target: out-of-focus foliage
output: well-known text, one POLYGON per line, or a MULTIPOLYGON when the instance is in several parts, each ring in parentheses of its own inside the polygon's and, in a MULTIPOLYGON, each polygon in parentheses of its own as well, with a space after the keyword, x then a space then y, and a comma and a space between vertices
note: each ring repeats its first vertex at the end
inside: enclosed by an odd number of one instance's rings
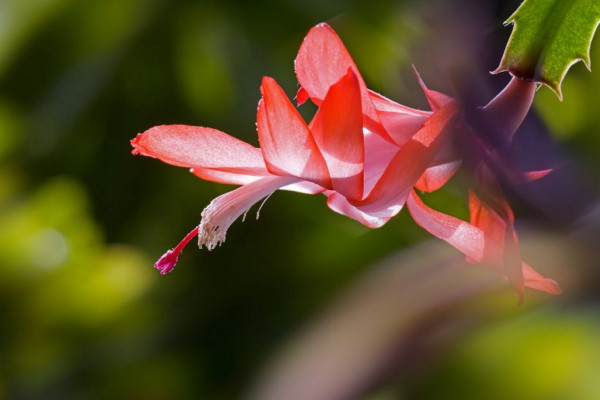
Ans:
POLYGON ((430 379, 418 385, 410 399, 430 399, 437 398, 451 399, 479 398, 484 392, 487 399, 497 400, 509 398, 521 400, 554 399, 565 399, 592 400, 598 396, 597 372, 600 367, 600 347, 596 338, 600 332, 600 323, 595 310, 562 310, 540 309, 525 315, 515 316, 510 320, 495 324, 465 338, 463 344, 452 353, 432 375, 430 379))
MULTIPOLYGON (((201 209, 229 187, 200 181, 187 171, 130 154, 129 139, 155 124, 180 123, 214 127, 256 144, 255 119, 261 76, 274 76, 292 98, 297 88, 292 63, 304 33, 319 21, 331 22, 347 45, 371 87, 409 106, 427 107, 409 66, 414 62, 432 88, 450 91, 452 70, 470 70, 472 81, 482 88, 491 83, 501 86, 506 79, 486 75, 498 62, 508 32, 500 24, 515 8, 515 2, 437 1, 275 1, 57 0, 0 0, 0 327, 0 398, 226 399, 239 397, 272 352, 348 283, 361 276, 374 261, 429 237, 404 212, 384 227, 373 231, 327 210, 324 197, 278 192, 264 205, 259 222, 250 217, 233 225, 225 245, 210 253, 189 247, 172 274, 160 278, 151 263, 199 221, 201 209), (473 21, 474 35, 465 21, 473 21)), ((564 310, 505 322, 513 328, 478 332, 472 345, 465 339, 464 348, 419 380, 404 380, 401 388, 390 388, 390 399, 408 390, 428 399, 430 385, 439 382, 444 367, 467 374, 476 363, 513 361, 506 355, 478 350, 488 341, 510 348, 521 339, 549 338, 530 326, 535 317, 570 334, 587 339, 597 332, 597 324, 584 313, 573 319, 564 310)), ((576 68, 564 85, 565 103, 561 105, 542 90, 536 104, 551 132, 573 151, 586 156, 589 168, 599 168, 593 152, 598 148, 598 116, 593 107, 599 74, 579 75, 576 68)), ((428 204, 466 218, 465 196, 458 178, 455 186, 427 197, 428 204)), ((466 383, 454 386, 457 393, 470 390, 474 398, 489 398, 485 385, 474 389, 466 383)), ((555 361, 543 359, 550 377, 563 361, 559 352, 555 361)), ((518 347, 523 358, 538 355, 539 348, 518 347)), ((515 307, 513 296, 500 300, 505 307, 515 307)), ((517 380, 511 369, 498 372, 517 380)), ((313 110, 304 105, 301 111, 308 117, 313 110)), ((565 380, 565 387, 583 382, 565 380)))

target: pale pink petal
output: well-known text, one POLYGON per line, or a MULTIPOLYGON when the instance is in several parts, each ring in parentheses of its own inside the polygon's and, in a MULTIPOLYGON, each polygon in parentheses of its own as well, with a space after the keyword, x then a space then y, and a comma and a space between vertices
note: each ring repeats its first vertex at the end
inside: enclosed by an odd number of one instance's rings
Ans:
POLYGON ((523 263, 522 266, 523 273, 526 286, 532 288, 552 294, 561 294, 562 290, 556 281, 545 277, 540 274, 531 267, 527 263, 523 263))
POLYGON ((380 94, 369 89, 367 89, 368 94, 375 108, 379 112, 386 112, 405 115, 410 116, 418 116, 427 118, 431 115, 431 111, 425 111, 408 107, 398 103, 380 94))
POLYGON ((378 228, 384 225, 387 221, 393 217, 393 215, 381 216, 371 215, 362 211, 348 202, 348 199, 336 192, 330 191, 326 193, 328 199, 327 204, 331 210, 353 219, 370 228, 378 228))
POLYGON ((364 174, 364 193, 370 193, 381 176, 388 166, 390 162, 400 149, 399 147, 382 138, 382 137, 367 130, 364 130, 365 161, 364 174))
POLYGON ((510 207, 504 199, 494 199, 496 203, 496 207, 503 213, 503 217, 491 207, 486 204, 472 191, 469 192, 469 206, 471 223, 481 229, 489 239, 486 244, 484 260, 488 265, 497 264, 499 268, 504 270, 504 273, 519 293, 522 301, 524 290, 524 282, 521 264, 520 248, 517 235, 513 225, 514 220, 514 216, 510 207))
POLYGON ((431 234, 447 242, 475 262, 479 263, 483 262, 486 239, 483 231, 472 224, 467 222, 432 209, 425 205, 413 190, 407 200, 408 210, 414 221, 431 234))
POLYGON ((150 129, 134 138, 131 143, 134 148, 133 153, 157 158, 165 162, 173 165, 191 168, 209 168, 227 172, 254 175, 262 174, 266 168, 260 149, 254 147, 249 144, 215 129, 182 125, 161 125, 150 129))
POLYGON ((271 176, 271 174, 265 169, 258 174, 254 175, 244 174, 238 174, 205 168, 192 168, 190 172, 202 179, 219 183, 241 185, 247 184, 253 182, 266 176, 271 176))
POLYGON ((363 195, 363 179, 364 153, 361 102, 361 97, 359 83, 353 72, 349 70, 345 76, 331 87, 311 123, 310 127, 313 137, 323 156, 327 165, 332 183, 332 189, 348 198, 361 199, 363 195))
POLYGON ((403 146, 422 126, 427 119, 427 117, 402 114, 390 112, 378 112, 378 115, 381 122, 389 136, 393 139, 394 143, 399 146, 403 146))
POLYGON ((279 86, 272 78, 264 77, 261 87, 263 98, 259 105, 257 113, 257 125, 260 144, 268 170, 275 175, 290 175, 314 182, 322 186, 331 187, 331 183, 327 166, 306 124, 296 109, 279 86))
POLYGON ((378 181, 371 192, 360 202, 351 201, 357 208, 371 215, 378 215, 398 212, 404 204, 408 195, 419 178, 431 163, 442 144, 447 138, 449 133, 453 128, 452 123, 457 111, 456 104, 450 103, 434 113, 417 133, 395 155, 378 181))
POLYGON ((225 241, 227 230, 234 221, 249 210, 255 203, 268 196, 279 188, 299 182, 300 180, 296 178, 287 176, 269 176, 235 189, 216 198, 202 211, 202 219, 199 227, 198 244, 201 249, 205 245, 209 251, 225 241))
POLYGON ((459 160, 454 161, 434 166, 427 169, 419 179, 415 185, 418 190, 426 192, 432 192, 442 187, 451 179, 461 166, 462 161, 459 160))
MULTIPOLYGON (((445 241, 463 253, 474 262, 484 264, 503 274, 503 270, 498 268, 498 262, 490 259, 490 257, 501 257, 504 238, 501 244, 481 229, 470 223, 434 210, 425 205, 413 190, 407 201, 408 210, 417 224, 433 235, 445 241)), ((527 264, 522 262, 521 267, 525 286, 553 294, 560 294, 560 288, 554 280, 545 278, 534 270, 527 264)))
POLYGON ((314 183, 306 181, 302 181, 294 184, 284 186, 279 189, 283 190, 307 194, 317 194, 322 193, 328 189, 326 189, 314 183))
POLYGON ((496 128, 502 135, 502 137, 510 141, 512 137, 525 118, 532 104, 537 84, 534 82, 525 81, 517 77, 513 77, 507 86, 493 99, 484 107, 482 108, 482 112, 488 123, 496 128))

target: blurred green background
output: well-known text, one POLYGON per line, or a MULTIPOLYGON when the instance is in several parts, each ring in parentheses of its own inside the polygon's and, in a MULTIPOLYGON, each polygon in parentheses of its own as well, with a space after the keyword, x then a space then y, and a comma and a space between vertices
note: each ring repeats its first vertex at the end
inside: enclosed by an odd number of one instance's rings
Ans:
MULTIPOLYGON (((424 1, 350 0, 320 1, 46 0, 0 0, 0 399, 229 399, 242 397, 261 368, 286 340, 380 259, 430 238, 403 212, 382 229, 372 230, 328 210, 323 197, 278 192, 267 201, 259 220, 236 221, 222 247, 210 252, 187 248, 174 272, 161 278, 151 265, 199 222, 202 208, 230 187, 200 181, 186 171, 130 154, 130 138, 154 125, 174 123, 215 127, 256 145, 255 115, 262 75, 274 76, 292 98, 297 88, 292 63, 305 32, 318 22, 328 21, 343 39, 371 88, 412 107, 426 107, 410 69, 414 62, 432 89, 448 90, 442 72, 453 66, 478 71, 475 79, 500 88, 508 77, 486 75, 495 68, 510 30, 501 24, 517 6, 517 1, 424 1)), ((600 324, 593 286, 585 292, 576 286, 558 299, 531 294, 525 307, 517 308, 514 295, 501 296, 484 309, 489 318, 432 360, 417 377, 380 385, 366 399, 596 399, 600 390, 600 324)), ((567 151, 593 176, 598 169, 600 72, 589 73, 578 63, 564 83, 564 103, 543 87, 536 100, 537 122, 547 128, 554 142, 567 151)), ((465 195, 458 184, 432 196, 428 202, 465 218, 465 195)), ((596 39, 591 65, 600 67, 600 43, 596 39)), ((575 265, 562 265, 574 275, 575 265)), ((413 305, 398 304, 399 311, 413 305)))

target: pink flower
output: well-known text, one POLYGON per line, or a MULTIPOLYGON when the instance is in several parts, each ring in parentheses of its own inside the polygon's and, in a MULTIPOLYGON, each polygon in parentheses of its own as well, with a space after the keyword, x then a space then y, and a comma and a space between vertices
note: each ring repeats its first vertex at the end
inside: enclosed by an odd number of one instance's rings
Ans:
POLYGON ((165 254, 155 265, 163 274, 172 270, 181 251, 197 231, 199 246, 211 250, 224 241, 230 225, 253 205, 279 188, 313 194, 323 192, 328 196, 328 205, 336 211, 356 219, 371 227, 379 227, 400 211, 415 183, 430 163, 449 131, 450 122, 457 112, 453 104, 448 104, 428 117, 402 147, 392 145, 393 151, 383 149, 386 142, 368 132, 363 133, 363 118, 360 80, 350 68, 327 91, 313 120, 307 125, 277 83, 272 78, 264 78, 261 86, 262 98, 257 109, 257 129, 261 148, 256 148, 215 129, 179 125, 157 126, 137 136, 132 142, 134 153, 158 158, 167 163, 190 168, 192 172, 203 179, 242 186, 215 199, 204 209, 199 227, 188 234, 180 244, 165 254))
POLYGON ((331 209, 373 228, 380 227, 399 212, 406 202, 415 221, 432 234, 448 242, 466 255, 469 261, 484 264, 508 278, 522 296, 525 286, 552 293, 559 293, 560 289, 554 281, 543 277, 522 261, 511 208, 504 199, 496 175, 501 172, 516 181, 539 178, 549 171, 522 174, 503 162, 502 147, 508 144, 530 107, 536 85, 514 78, 502 93, 476 113, 493 134, 491 142, 458 115, 458 106, 453 98, 427 88, 417 73, 418 80, 432 109, 430 113, 403 106, 368 89, 351 57, 334 31, 325 23, 313 28, 304 39, 295 62, 300 89, 296 97, 299 104, 311 99, 319 108, 311 122, 307 125, 277 83, 272 78, 264 78, 261 87, 262 98, 257 109, 257 129, 261 147, 257 148, 215 129, 178 125, 154 127, 132 139, 134 153, 158 158, 167 163, 188 168, 201 179, 242 186, 216 198, 203 210, 201 224, 193 230, 173 249, 168 251, 154 266, 164 274, 172 270, 182 249, 197 233, 199 246, 211 250, 224 241, 228 227, 255 204, 278 189, 291 190, 310 194, 323 193, 331 209), (476 177, 476 185, 470 194, 471 223, 429 209, 412 188, 427 192, 437 190, 448 182, 464 161, 451 138, 456 132, 465 136, 475 158, 468 163, 476 177), (483 191, 486 201, 481 201, 478 191, 483 191))

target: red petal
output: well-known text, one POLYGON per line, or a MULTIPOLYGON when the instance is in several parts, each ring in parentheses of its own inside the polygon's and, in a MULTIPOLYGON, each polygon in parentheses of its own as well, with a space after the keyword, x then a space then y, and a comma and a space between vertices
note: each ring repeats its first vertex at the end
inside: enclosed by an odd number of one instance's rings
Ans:
POLYGON ((310 125, 310 129, 317 144, 326 162, 332 182, 332 189, 347 197, 353 199, 361 199, 363 195, 363 177, 364 155, 361 104, 359 81, 350 69, 347 74, 338 82, 331 87, 310 125))
POLYGON ((431 111, 425 111, 411 108, 398 103, 380 94, 369 89, 367 89, 368 94, 375 108, 379 112, 388 112, 398 114, 414 116, 419 116, 427 118, 431 115, 431 111))
POLYGON ((303 92, 299 94, 298 100, 304 100, 307 94, 318 106, 322 102, 330 88, 344 76, 350 68, 357 77, 361 90, 362 108, 365 126, 393 143, 382 125, 368 93, 366 86, 354 62, 338 36, 328 24, 321 23, 310 30, 304 39, 295 61, 296 74, 303 92))
POLYGON ((376 110, 379 121, 393 142, 399 146, 403 145, 416 133, 431 114, 430 112, 414 109, 397 103, 375 92, 368 90, 368 94, 376 110))
POLYGON ((521 256, 517 235, 513 225, 514 219, 512 210, 506 201, 501 198, 498 203, 509 220, 506 220, 490 207, 484 203, 471 191, 469 194, 469 207, 472 223, 481 229, 490 240, 486 243, 484 262, 491 265, 495 265, 504 270, 504 273, 515 287, 522 297, 524 288, 521 256))
POLYGON ((318 106, 323 101, 330 87, 337 82, 351 69, 357 76, 361 86, 361 90, 366 90, 364 83, 353 60, 340 39, 331 27, 325 23, 321 23, 310 30, 304 39, 295 61, 295 68, 298 80, 303 89, 318 106))
POLYGON ((470 191, 469 194, 469 204, 470 220, 472 224, 483 230, 490 239, 495 243, 500 243, 503 247, 507 228, 507 222, 503 219, 495 212, 491 208, 484 204, 474 192, 470 191))
POLYGON ((266 173, 266 167, 260 150, 240 140, 215 129, 182 125, 163 125, 152 128, 134 138, 131 143, 134 148, 134 153, 157 158, 165 162, 173 165, 191 168, 209 168, 234 173, 253 175, 260 175, 266 173))
POLYGON ((425 205, 413 190, 407 201, 408 210, 415 222, 431 234, 447 242, 460 251, 475 262, 480 263, 484 260, 484 249, 487 242, 483 231, 470 223, 434 210, 425 205))
POLYGON ((306 124, 296 109, 279 86, 272 78, 264 77, 261 87, 263 99, 259 104, 257 115, 257 125, 260 144, 267 167, 270 172, 277 175, 290 175, 314 182, 325 187, 332 187, 326 164, 306 124))
POLYGON ((533 269, 532 267, 523 262, 522 267, 525 283, 526 286, 532 288, 552 294, 561 294, 562 290, 556 281, 546 278, 533 269))
POLYGON ((428 168, 419 179, 415 185, 418 190, 429 192, 437 190, 446 184, 454 175, 459 168, 462 162, 460 159, 428 168))
MULTIPOLYGON (((413 190, 407 201, 408 210, 416 223, 433 235, 445 241, 460 251, 475 262, 485 264, 492 267, 487 259, 492 254, 501 254, 503 245, 496 240, 486 232, 472 224, 434 210, 425 205, 413 190)), ((557 283, 553 280, 545 278, 525 263, 521 261, 521 268, 525 286, 553 294, 559 294, 561 291, 557 283)), ((498 272, 503 273, 502 269, 498 272)))
POLYGON ((392 213, 377 215, 379 214, 370 214, 362 211, 353 205, 349 203, 345 197, 336 192, 331 191, 324 194, 328 196, 327 206, 328 205, 330 209, 340 214, 344 215, 357 221, 370 228, 378 228, 384 225, 388 220, 392 218, 394 214, 392 213))
POLYGON ((419 178, 431 163, 446 138, 452 127, 451 122, 457 111, 455 104, 448 104, 433 114, 422 127, 393 158, 383 174, 367 197, 359 202, 351 202, 364 211, 370 213, 376 210, 384 211, 386 209, 397 212, 404 203, 407 197, 419 178))

